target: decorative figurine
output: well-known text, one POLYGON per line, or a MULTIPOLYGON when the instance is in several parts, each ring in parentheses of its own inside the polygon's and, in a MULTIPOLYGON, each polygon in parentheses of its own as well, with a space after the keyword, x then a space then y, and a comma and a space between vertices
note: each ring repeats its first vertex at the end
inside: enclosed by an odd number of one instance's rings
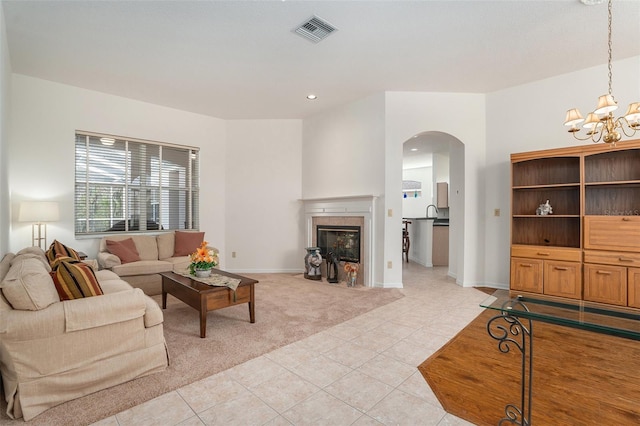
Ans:
POLYGON ((338 283, 338 268, 339 258, 336 254, 332 252, 328 252, 326 257, 327 275, 327 281, 330 283, 338 283))
POLYGON ((304 277, 311 280, 321 280, 321 273, 320 266, 322 262, 322 258, 320 254, 320 247, 306 247, 307 253, 304 258, 305 264, 305 270, 304 277))
POLYGON ((356 263, 352 263, 348 262, 344 264, 344 270, 347 274, 346 278, 347 286, 348 287, 355 287, 356 283, 358 270, 360 265, 356 263))
POLYGON ((546 203, 542 204, 540 204, 538 208, 536 210, 536 215, 548 215, 552 214, 552 207, 549 202, 549 200, 546 200, 546 203))

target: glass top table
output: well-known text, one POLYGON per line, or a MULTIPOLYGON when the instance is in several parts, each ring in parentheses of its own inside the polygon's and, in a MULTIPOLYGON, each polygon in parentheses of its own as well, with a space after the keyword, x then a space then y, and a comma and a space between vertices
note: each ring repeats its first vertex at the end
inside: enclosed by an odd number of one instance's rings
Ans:
POLYGON ((517 292, 505 290, 498 290, 479 305, 485 308, 499 311, 505 314, 554 324, 637 340, 640 340, 640 311, 628 308, 605 305, 579 300, 572 300, 542 295, 524 295, 517 292))
POLYGON ((479 305, 484 308, 496 311, 496 315, 487 321, 487 329, 489 336, 498 342, 498 349, 505 354, 513 349, 521 353, 520 399, 518 403, 506 404, 505 409, 505 417, 500 420, 499 425, 511 424, 521 426, 531 426, 531 413, 533 366, 533 322, 538 321, 640 341, 640 311, 633 309, 542 295, 521 294, 516 291, 498 290, 479 305))

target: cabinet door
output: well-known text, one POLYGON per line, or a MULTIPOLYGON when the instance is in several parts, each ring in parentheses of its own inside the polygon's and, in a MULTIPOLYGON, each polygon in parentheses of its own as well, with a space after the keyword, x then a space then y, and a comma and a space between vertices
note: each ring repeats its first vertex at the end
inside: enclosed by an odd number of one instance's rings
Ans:
POLYGON ((628 268, 628 306, 638 308, 640 308, 640 268, 628 268))
POLYGON ((627 306, 627 268, 618 266, 590 264, 584 264, 584 300, 592 301, 624 306, 627 306))
POLYGON ((576 262, 544 261, 544 294, 575 299, 582 299, 582 293, 581 264, 576 262))
POLYGON ((510 288, 513 290, 518 290, 536 293, 543 293, 543 261, 538 259, 516 258, 511 258, 511 281, 510 288))
POLYGON ((437 199, 436 203, 438 208, 449 208, 448 199, 448 182, 437 182, 436 186, 437 188, 437 199))
POLYGON ((449 226, 433 226, 433 237, 432 258, 432 262, 433 266, 446 266, 450 263, 448 262, 449 256, 449 226))
POLYGON ((614 250, 632 252, 640 252, 640 216, 585 216, 585 223, 584 249, 609 250, 614 250))

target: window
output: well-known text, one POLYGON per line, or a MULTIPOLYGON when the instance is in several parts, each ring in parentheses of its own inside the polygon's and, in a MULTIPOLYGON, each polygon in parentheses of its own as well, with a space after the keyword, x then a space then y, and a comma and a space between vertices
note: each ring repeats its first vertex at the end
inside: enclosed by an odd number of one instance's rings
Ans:
POLYGON ((75 153, 76 176, 75 181, 75 235, 100 234, 114 232, 155 232, 159 230, 198 229, 199 189, 198 149, 155 142, 81 132, 76 132, 75 153))

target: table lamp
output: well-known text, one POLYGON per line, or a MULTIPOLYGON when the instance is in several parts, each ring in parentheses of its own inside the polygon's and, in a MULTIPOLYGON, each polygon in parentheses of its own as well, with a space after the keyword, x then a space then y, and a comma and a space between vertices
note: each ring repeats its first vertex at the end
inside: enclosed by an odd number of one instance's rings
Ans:
POLYGON ((59 220, 59 202, 31 201, 24 201, 20 203, 19 216, 18 220, 21 222, 33 222, 32 227, 32 238, 33 246, 37 246, 43 249, 46 249, 46 222, 50 222, 59 220))

